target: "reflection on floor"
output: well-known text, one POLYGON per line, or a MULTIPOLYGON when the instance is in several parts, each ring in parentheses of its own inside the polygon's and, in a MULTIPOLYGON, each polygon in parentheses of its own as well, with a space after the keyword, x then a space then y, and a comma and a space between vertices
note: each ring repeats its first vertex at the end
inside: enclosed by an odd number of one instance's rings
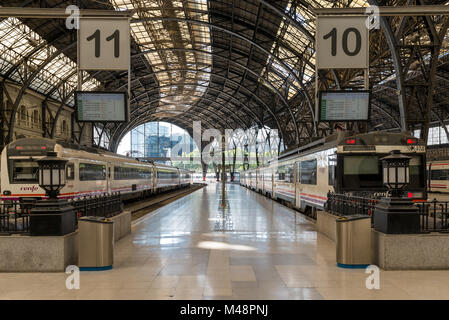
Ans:
POLYGON ((339 269, 335 263, 335 244, 327 238, 315 232, 314 225, 299 214, 279 204, 237 185, 227 185, 227 198, 229 202, 229 210, 219 210, 221 187, 217 184, 213 184, 159 209, 135 226, 131 235, 118 242, 115 249, 115 262, 113 270, 97 272, 81 272, 80 290, 67 290, 65 284, 67 275, 63 273, 0 273, 0 299, 7 299, 449 299, 449 271, 382 271, 380 277, 380 290, 368 290, 365 284, 368 274, 363 270, 339 269))

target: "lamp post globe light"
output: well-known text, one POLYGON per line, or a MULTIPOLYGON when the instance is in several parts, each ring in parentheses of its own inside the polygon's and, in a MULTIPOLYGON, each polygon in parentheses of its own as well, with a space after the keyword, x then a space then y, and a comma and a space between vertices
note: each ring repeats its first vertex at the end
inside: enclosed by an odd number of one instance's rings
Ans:
POLYGON ((65 199, 58 199, 59 192, 65 186, 66 180, 66 159, 58 158, 56 152, 48 152, 46 157, 37 160, 39 167, 39 186, 44 189, 48 198, 38 201, 30 213, 30 234, 36 236, 61 236, 75 231, 76 227, 76 221, 74 209, 65 199))
POLYGON ((409 183, 409 164, 411 157, 401 154, 399 150, 393 150, 391 154, 381 159, 382 160, 383 176, 383 183, 391 192, 392 197, 399 197, 403 194, 403 190, 409 183))
POLYGON ((374 230, 388 234, 408 234, 419 233, 420 229, 420 222, 418 208, 413 203, 411 199, 407 197, 402 197, 403 193, 410 181, 410 168, 409 168, 411 157, 401 154, 399 150, 393 150, 389 155, 381 159, 382 163, 383 177, 383 183, 390 192, 392 196, 383 198, 379 201, 375 208, 374 215, 374 230))
POLYGON ((46 157, 41 159, 37 160, 39 167, 39 186, 45 190, 47 196, 51 199, 57 199, 60 190, 65 186, 66 180, 66 174, 65 169, 67 160, 57 157, 57 152, 48 152, 46 157))

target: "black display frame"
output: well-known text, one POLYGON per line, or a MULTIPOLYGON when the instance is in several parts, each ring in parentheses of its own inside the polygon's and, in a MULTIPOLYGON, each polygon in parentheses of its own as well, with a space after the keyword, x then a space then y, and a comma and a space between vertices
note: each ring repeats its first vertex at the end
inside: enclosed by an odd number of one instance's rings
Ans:
POLYGON ((127 123, 129 122, 128 101, 128 96, 127 92, 123 91, 75 91, 74 94, 75 111, 76 117, 77 122, 84 123, 127 123), (77 100, 79 94, 112 94, 123 95, 124 99, 124 113, 125 111, 124 120, 81 120, 79 119, 78 106, 77 100))
POLYGON ((321 90, 323 91, 319 91, 319 104, 318 106, 319 122, 331 122, 329 123, 338 122, 346 122, 361 121, 366 122, 370 119, 371 113, 371 104, 372 94, 371 90, 336 90, 332 91, 328 90, 321 90), (368 111, 367 118, 365 119, 350 119, 328 120, 323 120, 322 117, 321 107, 322 101, 322 97, 324 93, 340 93, 344 94, 353 93, 368 93, 368 111))

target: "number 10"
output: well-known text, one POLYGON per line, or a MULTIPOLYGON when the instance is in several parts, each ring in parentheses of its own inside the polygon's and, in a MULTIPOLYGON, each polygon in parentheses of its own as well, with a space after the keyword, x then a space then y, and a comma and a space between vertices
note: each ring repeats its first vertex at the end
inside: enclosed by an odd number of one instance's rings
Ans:
MULTIPOLYGON (((358 54, 360 52, 361 48, 361 35, 358 29, 351 27, 352 28, 348 28, 343 32, 342 43, 342 48, 346 55, 350 56, 354 56, 358 54), (352 51, 349 50, 348 45, 348 38, 350 33, 354 33, 356 42, 355 49, 352 51)), ((324 35, 323 39, 326 40, 329 38, 333 38, 331 40, 331 52, 332 56, 336 56, 337 54, 337 29, 333 28, 328 34, 324 35)))
MULTIPOLYGON (((120 40, 120 34, 119 30, 117 30, 107 38, 106 37, 106 41, 110 41, 110 40, 114 39, 114 57, 118 59, 120 52, 120 48, 119 44, 120 40)), ((91 41, 91 40, 95 39, 95 57, 99 58, 100 56, 100 31, 98 28, 93 34, 86 38, 87 41, 91 41)))

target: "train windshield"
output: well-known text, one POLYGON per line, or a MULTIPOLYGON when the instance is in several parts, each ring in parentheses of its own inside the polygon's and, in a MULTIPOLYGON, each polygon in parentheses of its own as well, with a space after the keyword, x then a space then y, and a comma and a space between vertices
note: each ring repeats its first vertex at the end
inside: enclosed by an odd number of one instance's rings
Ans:
POLYGON ((410 176, 410 181, 408 187, 410 189, 420 188, 424 188, 425 184, 424 177, 424 168, 423 157, 421 156, 411 156, 409 172, 410 176))
POLYGON ((27 159, 15 159, 11 161, 11 168, 12 172, 11 176, 12 182, 36 183, 38 182, 38 164, 36 161, 27 159))
MULTIPOLYGON (((387 155, 345 155, 343 165, 343 177, 342 182, 345 189, 351 188, 355 190, 359 189, 372 188, 380 189, 383 188, 382 164, 380 159, 387 155)), ((410 182, 408 186, 409 189, 424 188, 424 176, 422 156, 418 155, 419 156, 411 156, 410 165, 410 182)))
POLYGON ((343 171, 344 175, 343 184, 347 187, 353 186, 357 188, 370 188, 368 187, 382 188, 382 170, 381 163, 378 156, 374 155, 354 155, 349 156, 344 156, 344 166, 343 171))

